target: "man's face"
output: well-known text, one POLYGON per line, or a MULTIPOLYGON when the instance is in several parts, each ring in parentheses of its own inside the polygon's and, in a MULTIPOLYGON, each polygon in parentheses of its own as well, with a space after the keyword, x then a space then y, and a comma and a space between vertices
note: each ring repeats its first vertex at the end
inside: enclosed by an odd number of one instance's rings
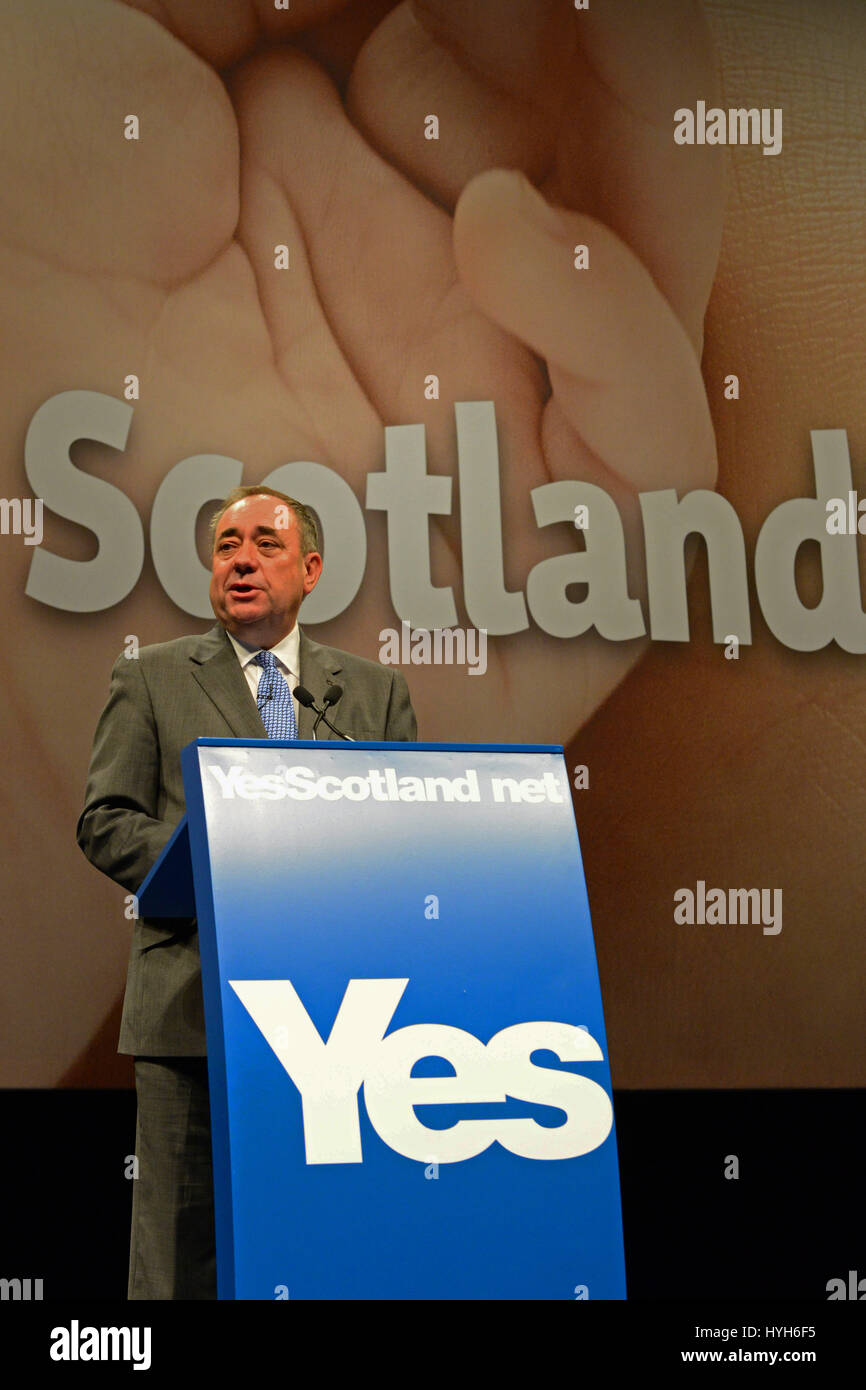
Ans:
POLYGON ((240 500, 224 512, 217 525, 210 588, 211 604, 218 619, 233 636, 252 645, 272 646, 293 628, 303 597, 314 588, 322 568, 322 558, 316 551, 302 557, 298 524, 293 512, 277 498, 255 495, 240 500))

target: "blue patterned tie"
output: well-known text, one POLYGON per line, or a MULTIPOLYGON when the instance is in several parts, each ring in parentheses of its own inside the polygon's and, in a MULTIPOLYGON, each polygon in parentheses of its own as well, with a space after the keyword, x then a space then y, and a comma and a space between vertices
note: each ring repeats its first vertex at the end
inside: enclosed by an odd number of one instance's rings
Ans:
POLYGON ((274 654, 269 650, 261 650, 253 660, 263 668, 257 691, 257 706, 269 739, 296 740, 298 736, 293 700, 289 686, 278 667, 274 654))

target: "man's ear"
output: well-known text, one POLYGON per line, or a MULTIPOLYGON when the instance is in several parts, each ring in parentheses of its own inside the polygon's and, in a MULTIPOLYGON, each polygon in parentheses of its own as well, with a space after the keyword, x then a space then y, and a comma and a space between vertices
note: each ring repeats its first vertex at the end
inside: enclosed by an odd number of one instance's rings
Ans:
POLYGON ((317 552, 313 551, 304 556, 305 578, 304 590, 305 594, 309 594, 315 586, 322 572, 323 562, 321 555, 317 552))

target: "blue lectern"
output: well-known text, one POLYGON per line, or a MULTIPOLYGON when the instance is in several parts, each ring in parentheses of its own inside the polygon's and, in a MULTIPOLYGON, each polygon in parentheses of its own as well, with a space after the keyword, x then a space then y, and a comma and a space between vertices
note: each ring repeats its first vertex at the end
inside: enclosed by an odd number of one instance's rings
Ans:
POLYGON ((618 1167, 605 1033, 589 911, 567 773, 561 748, 200 739, 182 752, 187 814, 140 891, 140 911, 147 916, 197 916, 201 951, 211 1100, 219 1297, 230 1299, 622 1299, 625 1289, 618 1167))

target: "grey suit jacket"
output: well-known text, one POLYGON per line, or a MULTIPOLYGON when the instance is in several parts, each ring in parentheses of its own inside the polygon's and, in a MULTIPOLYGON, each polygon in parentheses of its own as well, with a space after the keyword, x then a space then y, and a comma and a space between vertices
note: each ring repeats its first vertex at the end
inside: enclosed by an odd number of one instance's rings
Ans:
MULTIPOLYGON (((263 739, 267 736, 247 681, 224 629, 218 623, 206 634, 141 648, 137 659, 118 658, 113 669, 109 697, 97 726, 77 841, 90 862, 130 892, 135 894, 186 810, 180 758, 181 749, 198 737, 263 739)), ((204 1056, 206 1052, 198 938, 194 919, 138 920, 134 925, 118 1052, 145 1055, 204 1056)), ((329 716, 340 729, 358 740, 414 741, 417 726, 405 679, 399 671, 314 642, 300 632, 300 678, 320 706, 325 689, 333 681, 343 686, 343 697, 329 716)), ((299 739, 311 738, 315 714, 302 706, 298 724, 299 739)), ((331 739, 331 733, 320 723, 316 738, 331 739)))

